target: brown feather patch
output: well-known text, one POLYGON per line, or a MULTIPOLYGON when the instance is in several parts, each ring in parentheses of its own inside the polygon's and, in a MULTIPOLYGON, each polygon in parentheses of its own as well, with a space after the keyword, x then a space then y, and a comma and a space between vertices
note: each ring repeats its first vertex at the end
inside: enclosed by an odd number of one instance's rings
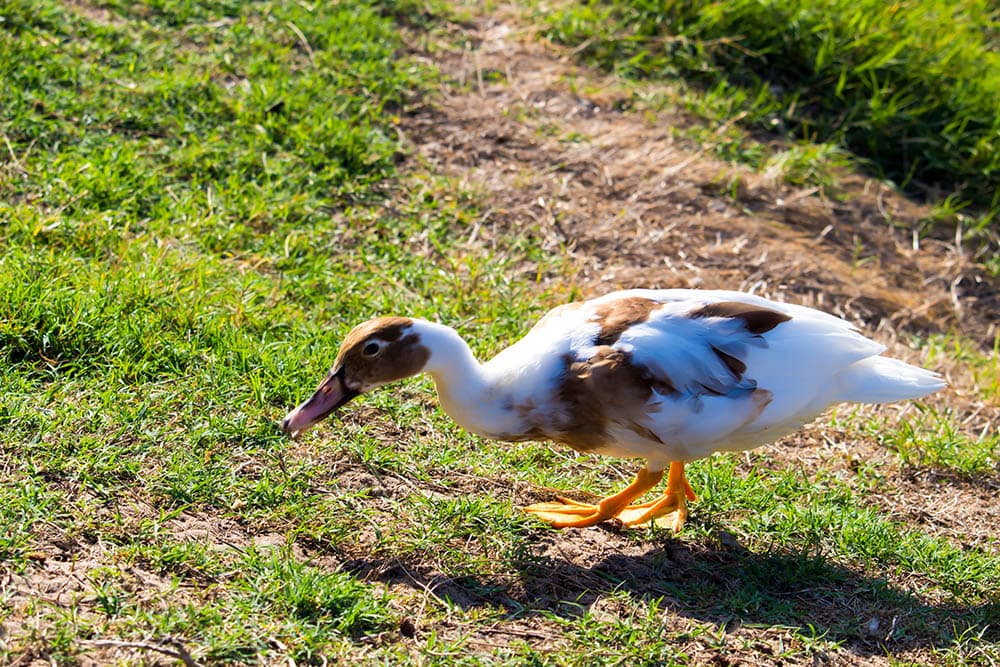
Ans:
POLYGON ((567 444, 580 452, 597 449, 608 442, 607 429, 609 414, 614 414, 616 422, 649 439, 660 440, 655 434, 642 424, 646 411, 646 404, 653 391, 648 375, 639 367, 633 364, 629 353, 603 346, 589 359, 582 362, 567 356, 567 370, 557 391, 567 413, 566 422, 555 425, 555 432, 547 434, 554 440, 567 444))
POLYGON ((600 325, 601 329, 595 341, 596 346, 609 346, 614 344, 625 330, 634 325, 647 321, 653 311, 662 306, 659 302, 641 297, 627 297, 601 304, 595 308, 595 315, 594 320, 600 325))
POLYGON ((752 422, 758 418, 766 407, 770 404, 773 399, 773 394, 770 390, 756 389, 751 394, 751 399, 754 404, 754 409, 751 415, 741 426, 741 427, 752 422))
POLYGON ((788 315, 771 309, 734 301, 708 304, 690 313, 690 317, 695 318, 721 317, 742 319, 748 331, 758 335, 771 330, 780 324, 791 319, 788 315))

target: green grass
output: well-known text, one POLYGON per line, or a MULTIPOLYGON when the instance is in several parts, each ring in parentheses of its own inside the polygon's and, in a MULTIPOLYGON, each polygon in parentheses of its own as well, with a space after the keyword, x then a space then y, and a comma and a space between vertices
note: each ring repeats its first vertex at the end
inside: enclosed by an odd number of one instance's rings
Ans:
POLYGON ((880 443, 896 452, 905 463, 920 467, 935 467, 966 475, 991 474, 1000 467, 1000 435, 986 428, 977 436, 971 436, 958 428, 955 415, 939 414, 933 411, 921 412, 917 419, 905 422, 894 428, 887 428, 887 424, 874 420, 867 426, 880 443))
MULTIPOLYGON (((548 530, 515 509, 540 487, 604 493, 621 488, 634 464, 584 457, 539 443, 492 444, 462 432, 436 408, 428 379, 379 391, 295 443, 280 434, 275 421, 307 393, 328 366, 344 333, 357 321, 381 313, 414 314, 458 325, 483 357, 519 336, 546 307, 574 294, 573 268, 526 236, 496 236, 493 244, 467 244, 485 204, 480 195, 406 157, 397 126, 443 82, 431 65, 407 56, 396 20, 417 31, 435 18, 408 5, 351 1, 334 4, 205 2, 2 3, 0 18, 0 375, 0 662, 25 656, 62 664, 118 660, 106 642, 124 642, 131 660, 162 658, 139 645, 182 646, 202 664, 271 662, 417 664, 701 664, 711 652, 805 660, 858 642, 870 656, 901 650, 950 664, 997 659, 996 539, 965 547, 882 514, 863 494, 896 481, 868 468, 807 474, 760 455, 713 457, 690 467, 700 497, 685 533, 548 530), (874 614, 886 624, 876 641, 860 629, 874 614), (785 643, 762 652, 776 631, 785 643)), ((908 465, 940 468, 988 481, 995 477, 996 437, 963 432, 955 414, 928 411, 906 426, 863 423, 908 465)), ((997 401, 997 359, 956 339, 932 338, 928 352, 969 367, 980 400, 997 401)), ((809 181, 813 146, 772 158, 809 181)))
MULTIPOLYGON (((262 653, 287 645, 289 658, 308 664, 322 664, 322 657, 339 648, 346 651, 353 641, 386 629, 394 623, 385 596, 343 572, 328 572, 301 562, 284 552, 267 554, 251 551, 232 564, 240 574, 226 576, 226 588, 212 592, 210 583, 197 595, 188 590, 180 577, 154 593, 135 580, 128 567, 109 565, 88 571, 88 595, 55 621, 55 631, 47 637, 53 649, 64 651, 69 662, 77 650, 98 638, 117 635, 127 637, 141 633, 160 637, 181 636, 199 645, 199 657, 211 662, 249 662, 262 653)), ((46 613, 41 605, 33 611, 46 613)))
MULTIPOLYGON (((628 77, 687 81, 703 90, 691 105, 723 121, 737 123, 755 132, 787 134, 837 150, 849 151, 880 175, 934 200, 947 196, 974 203, 985 216, 980 216, 981 225, 994 218, 1000 204, 1000 125, 995 111, 1000 105, 1000 56, 996 53, 998 16, 994 4, 978 0, 925 0, 909 3, 777 0, 667 1, 626 0, 612 3, 588 3, 561 6, 547 17, 547 36, 574 46, 581 57, 628 77)), ((759 164, 764 155, 742 155, 741 160, 759 164)), ((748 146, 747 141, 734 138, 728 144, 748 146)))

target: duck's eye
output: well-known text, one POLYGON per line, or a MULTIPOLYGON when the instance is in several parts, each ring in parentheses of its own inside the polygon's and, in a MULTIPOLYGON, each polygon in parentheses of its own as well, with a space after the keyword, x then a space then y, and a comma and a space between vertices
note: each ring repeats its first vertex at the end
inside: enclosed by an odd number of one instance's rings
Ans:
POLYGON ((379 344, 375 342, 368 342, 362 350, 362 355, 369 357, 373 357, 378 354, 381 348, 379 344))

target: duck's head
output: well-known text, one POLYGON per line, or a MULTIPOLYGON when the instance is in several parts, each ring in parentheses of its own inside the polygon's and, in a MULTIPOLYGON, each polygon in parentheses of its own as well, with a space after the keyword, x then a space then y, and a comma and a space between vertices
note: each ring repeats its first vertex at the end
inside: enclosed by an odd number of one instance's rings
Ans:
POLYGON ((430 356, 430 350, 422 344, 420 333, 415 330, 415 321, 409 318, 393 317, 381 317, 359 324, 348 334, 329 373, 312 395, 288 414, 282 422, 282 431, 295 435, 311 427, 357 396, 384 384, 417 374, 423 370, 430 356))

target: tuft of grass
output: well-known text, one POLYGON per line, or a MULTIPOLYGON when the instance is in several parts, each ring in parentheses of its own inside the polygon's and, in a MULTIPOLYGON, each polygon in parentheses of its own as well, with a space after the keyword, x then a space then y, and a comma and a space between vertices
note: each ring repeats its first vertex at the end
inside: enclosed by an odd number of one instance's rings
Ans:
POLYGON ((583 58, 628 77, 684 78, 698 84, 729 107, 718 117, 737 120, 746 127, 765 132, 781 129, 802 140, 833 144, 862 157, 875 171, 904 187, 929 193, 950 193, 983 209, 990 220, 1000 208, 1000 122, 995 112, 1000 105, 1000 65, 995 34, 1000 17, 994 4, 985 1, 927 0, 911 3, 782 0, 668 1, 624 0, 612 3, 586 3, 560 7, 547 18, 549 37, 576 47, 583 58))
POLYGON ((16 477, 0 483, 0 562, 10 562, 21 570, 27 565, 33 546, 32 531, 36 524, 44 522, 61 513, 59 494, 53 492, 37 480, 16 477))
MULTIPOLYGON (((303 563, 285 554, 273 554, 266 556, 251 551, 245 563, 249 573, 241 588, 253 605, 269 616, 276 613, 309 627, 316 634, 332 632, 355 637, 373 633, 385 628, 392 618, 389 612, 385 595, 376 595, 370 587, 359 583, 351 576, 342 572, 328 572, 303 563)), ((316 658, 299 652, 298 658, 316 658)))
POLYGON ((1000 469, 1000 434, 993 432, 984 432, 978 437, 972 437, 958 429, 954 416, 940 414, 932 410, 923 410, 916 419, 904 421, 893 428, 887 428, 886 424, 874 422, 869 424, 872 433, 881 444, 896 452, 904 463, 918 467, 930 467, 953 471, 967 475, 982 473, 994 473, 1000 469))
POLYGON ((928 357, 928 363, 934 363, 937 359, 950 360, 954 363, 959 363, 964 370, 968 371, 972 381, 972 388, 976 396, 988 405, 1000 404, 1000 334, 994 338, 992 348, 984 351, 966 336, 961 334, 952 335, 937 335, 929 337, 924 344, 928 357))

